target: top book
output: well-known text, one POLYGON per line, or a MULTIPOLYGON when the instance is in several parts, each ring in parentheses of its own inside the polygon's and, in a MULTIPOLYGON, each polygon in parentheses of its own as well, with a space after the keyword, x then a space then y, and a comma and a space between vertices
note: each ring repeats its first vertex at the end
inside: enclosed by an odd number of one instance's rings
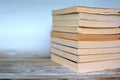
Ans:
POLYGON ((120 8, 104 8, 90 7, 80 6, 77 6, 73 7, 67 8, 56 10, 53 11, 53 15, 65 14, 78 13, 86 13, 97 14, 110 15, 119 15, 120 17, 120 8))

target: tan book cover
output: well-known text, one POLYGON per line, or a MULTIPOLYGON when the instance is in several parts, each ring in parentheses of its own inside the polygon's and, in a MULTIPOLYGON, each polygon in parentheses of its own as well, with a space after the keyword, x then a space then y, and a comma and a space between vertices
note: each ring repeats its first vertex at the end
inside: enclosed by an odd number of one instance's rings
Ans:
POLYGON ((52 43, 51 46, 53 48, 67 52, 68 52, 72 54, 79 55, 92 55, 97 54, 95 55, 100 54, 112 53, 110 54, 115 53, 120 53, 120 47, 110 48, 94 48, 96 49, 92 48, 94 49, 90 48, 89 49, 83 48, 78 48, 80 49, 76 48, 70 47, 58 44, 54 43, 52 43))
POLYGON ((53 15, 63 14, 76 13, 86 13, 99 14, 108 15, 106 14, 113 15, 120 15, 120 8, 117 9, 113 8, 104 8, 94 7, 80 6, 76 6, 67 8, 56 10, 53 11, 53 15))
POLYGON ((105 21, 101 21, 87 20, 55 20, 54 22, 53 20, 53 25, 56 26, 68 26, 66 27, 73 26, 79 26, 93 28, 119 28, 120 26, 120 20, 119 22, 105 21))
POLYGON ((120 40, 120 34, 114 34, 104 35, 100 34, 102 35, 92 34, 79 34, 69 33, 61 32, 57 32, 53 31, 52 33, 51 31, 51 36, 53 37, 66 39, 78 41, 109 41, 116 40, 120 40), (72 37, 71 38, 71 36, 72 36, 72 37))
POLYGON ((66 26, 53 26, 53 31, 64 32, 74 33, 85 34, 120 34, 120 28, 86 28, 75 26, 68 26, 70 27, 66 26))
POLYGON ((53 61, 65 66, 72 70, 73 70, 79 73, 83 73, 96 71, 100 71, 104 70, 113 69, 120 68, 120 59, 112 60, 100 61, 90 62, 86 62, 78 63, 65 58, 58 56, 54 54, 51 54, 51 57, 53 61))
MULTIPOLYGON (((116 47, 120 47, 120 40, 108 41, 77 41, 65 39, 58 38, 52 37, 52 42, 64 45, 76 48, 109 48, 116 47)), ((72 37, 72 36, 71 35, 71 37, 72 37)))
POLYGON ((71 60, 77 62, 88 62, 101 61, 107 60, 120 59, 120 53, 114 53, 110 54, 112 53, 100 54, 86 55, 77 55, 67 52, 54 48, 52 48, 51 51, 53 53, 60 56, 71 60))
POLYGON ((79 19, 88 20, 101 21, 106 21, 110 22, 108 21, 112 22, 110 21, 116 22, 120 22, 120 16, 110 15, 103 15, 97 14, 83 13, 74 13, 76 14, 72 14, 58 15, 53 15, 52 18, 53 16, 53 21, 58 20, 81 20, 79 19))

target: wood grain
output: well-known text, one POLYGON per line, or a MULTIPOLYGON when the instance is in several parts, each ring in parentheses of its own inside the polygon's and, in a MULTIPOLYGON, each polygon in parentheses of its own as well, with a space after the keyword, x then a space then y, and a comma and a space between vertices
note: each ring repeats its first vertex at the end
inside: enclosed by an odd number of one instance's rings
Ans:
POLYGON ((112 79, 110 78, 118 79, 120 78, 120 69, 107 70, 105 71, 94 72, 83 74, 79 74, 63 66, 59 65, 58 64, 53 62, 49 59, 39 59, 38 61, 34 60, 30 60, 30 62, 28 58, 28 60, 22 60, 24 59, 19 60, 15 59, 17 60, 13 59, 15 60, 4 60, 0 61, 0 79, 23 79, 27 80, 26 79, 30 80, 28 79, 38 80, 43 79, 48 80, 46 79, 50 80, 55 79, 61 79, 59 80, 64 79, 83 80, 88 80, 93 79, 97 80, 100 79, 100 80, 108 78, 107 80, 112 79))

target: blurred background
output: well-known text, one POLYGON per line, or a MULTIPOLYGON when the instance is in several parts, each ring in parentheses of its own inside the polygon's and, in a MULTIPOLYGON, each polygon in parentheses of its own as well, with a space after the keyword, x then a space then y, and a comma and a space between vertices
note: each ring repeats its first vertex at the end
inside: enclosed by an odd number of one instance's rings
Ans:
POLYGON ((50 33, 52 29, 52 10, 54 10, 68 7, 75 6, 87 6, 94 7, 113 8, 120 8, 120 0, 0 0, 0 58, 32 58, 36 59, 43 58, 49 58, 50 56, 50 33))

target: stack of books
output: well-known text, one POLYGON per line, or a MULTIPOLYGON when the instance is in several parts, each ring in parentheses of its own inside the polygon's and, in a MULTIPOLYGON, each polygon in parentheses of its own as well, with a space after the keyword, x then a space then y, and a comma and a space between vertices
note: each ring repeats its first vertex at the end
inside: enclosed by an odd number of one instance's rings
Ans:
POLYGON ((100 8, 87 7, 81 6, 76 6, 78 7, 73 7, 57 10, 53 11, 53 30, 51 33, 51 38, 52 36, 51 43, 52 43, 51 54, 52 60, 73 70, 80 73, 96 71, 99 71, 109 69, 113 69, 120 68, 120 9, 100 8))

